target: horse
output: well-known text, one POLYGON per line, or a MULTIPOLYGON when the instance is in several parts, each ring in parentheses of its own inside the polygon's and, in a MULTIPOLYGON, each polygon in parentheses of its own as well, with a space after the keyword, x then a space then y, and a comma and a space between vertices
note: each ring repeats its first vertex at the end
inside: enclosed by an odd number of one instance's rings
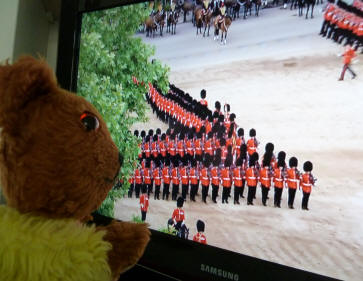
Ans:
POLYGON ((255 16, 259 16, 259 12, 261 5, 261 0, 252 0, 252 1, 255 5, 255 16))
POLYGON ((241 5, 239 1, 238 0, 234 6, 232 6, 232 17, 234 21, 237 18, 239 18, 240 9, 241 5))
POLYGON ((244 3, 244 19, 246 19, 248 12, 248 10, 251 17, 252 4, 251 0, 245 0, 244 3))
POLYGON ((226 44, 226 40, 228 29, 230 26, 232 22, 232 18, 228 15, 227 14, 224 18, 224 19, 220 25, 220 27, 218 26, 219 24, 220 16, 216 17, 214 21, 214 26, 215 30, 214 35, 214 40, 218 39, 219 34, 219 30, 221 30, 221 43, 226 44), (224 34, 224 38, 223 40, 223 36, 224 34))
MULTIPOLYGON (((192 0, 184 0, 179 1, 179 6, 183 11, 184 15, 184 19, 183 22, 186 22, 186 16, 189 11, 193 11, 195 6, 195 5, 192 0)), ((193 22, 193 19, 192 20, 193 22)))
POLYGON ((171 28, 171 34, 175 34, 176 32, 176 25, 178 21, 180 11, 178 10, 173 10, 169 15, 167 19, 167 32, 170 32, 170 26, 171 28))
POLYGON ((313 12, 315 4, 315 0, 305 0, 305 2, 307 6, 306 17, 305 16, 306 20, 308 18, 308 14, 310 6, 311 6, 311 18, 313 18, 313 12))
POLYGON ((198 30, 200 31, 200 35, 202 33, 201 29, 203 25, 202 14, 203 9, 201 8, 197 9, 195 9, 194 14, 195 20, 195 24, 197 28, 196 36, 197 34, 198 36, 198 30))
POLYGON ((154 38, 155 34, 156 30, 157 30, 157 26, 154 19, 154 16, 150 16, 145 20, 146 36, 147 37, 148 37, 152 35, 154 38))
POLYGON ((297 0, 298 2, 298 13, 299 17, 303 15, 303 10, 304 4, 303 0, 297 0))
POLYGON ((210 27, 213 14, 211 10, 209 10, 207 14, 203 15, 202 14, 202 19, 204 27, 205 27, 204 30, 203 37, 205 37, 205 34, 208 26, 208 31, 207 36, 209 36, 210 27))
POLYGON ((165 24, 166 14, 163 10, 163 13, 157 12, 155 15, 155 21, 158 26, 160 30, 160 36, 163 36, 163 29, 165 24))

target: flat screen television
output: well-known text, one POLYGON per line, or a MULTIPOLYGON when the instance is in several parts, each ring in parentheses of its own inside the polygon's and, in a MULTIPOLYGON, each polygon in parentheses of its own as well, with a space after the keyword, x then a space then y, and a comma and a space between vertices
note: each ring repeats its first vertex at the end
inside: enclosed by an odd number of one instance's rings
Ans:
MULTIPOLYGON (((138 265, 120 278, 130 280, 144 275, 161 280, 177 279, 188 280, 304 280, 358 279, 362 275, 363 241, 359 214, 362 210, 360 161, 362 157, 363 125, 360 116, 362 79, 351 80, 347 72, 345 81, 338 81, 342 63, 337 54, 343 52, 343 48, 318 35, 323 21, 322 10, 326 3, 315 6, 314 14, 299 15, 292 2, 286 7, 281 3, 263 2, 258 17, 254 9, 244 17, 244 2, 233 20, 228 28, 226 40, 221 40, 221 32, 233 11, 229 6, 231 1, 224 0, 227 9, 224 22, 212 21, 209 33, 199 32, 192 22, 194 13, 197 21, 206 17, 201 10, 197 14, 191 10, 184 16, 181 8, 174 34, 168 31, 166 17, 163 34, 159 33, 162 22, 153 19, 147 24, 156 29, 155 34, 144 25, 146 18, 160 9, 158 3, 108 0, 72 0, 62 2, 57 73, 59 83, 65 88, 77 92, 82 78, 78 70, 82 63, 83 39, 87 31, 97 37, 97 25, 118 23, 124 31, 134 19, 135 14, 130 14, 130 18, 112 19, 112 15, 133 11, 140 16, 140 25, 129 32, 132 38, 139 38, 138 45, 132 45, 135 57, 144 52, 134 46, 153 46, 156 52, 145 59, 144 64, 155 64, 168 69, 167 79, 170 84, 166 90, 148 76, 129 75, 128 86, 144 87, 148 121, 135 124, 129 129, 155 133, 158 127, 162 134, 171 129, 170 139, 184 134, 185 155, 188 136, 197 140, 199 131, 205 143, 209 137, 198 124, 206 122, 215 109, 215 102, 220 101, 224 136, 228 142, 229 115, 235 114, 235 130, 231 129, 232 167, 236 166, 237 140, 240 127, 244 129, 244 136, 247 143, 252 128, 256 130, 260 165, 267 143, 273 143, 275 157, 281 151, 286 152, 287 167, 292 156, 298 158, 298 168, 303 174, 303 163, 309 160, 313 163, 313 174, 318 178, 309 201, 309 211, 302 209, 302 190, 297 190, 293 210, 288 205, 288 189, 283 188, 280 209, 275 204, 274 183, 270 188, 267 201, 262 201, 263 194, 259 183, 253 205, 247 204, 248 186, 245 182, 244 198, 239 194, 236 204, 233 184, 229 195, 222 201, 222 181, 214 204, 211 182, 205 203, 201 185, 193 203, 190 197, 190 186, 184 204, 185 224, 189 231, 189 239, 182 239, 177 236, 163 233, 177 204, 171 194, 167 201, 162 198, 163 182, 159 201, 155 196, 155 188, 152 184, 146 220, 152 232, 151 241, 138 265), (190 241, 197 232, 196 221, 201 219, 205 224, 206 245, 190 241), (200 106, 202 89, 206 92, 207 109, 200 106), (197 110, 195 121, 183 116, 197 110), (214 33, 215 25, 220 29, 218 36, 214 33), (175 106, 174 111, 168 111, 168 106, 175 106), (108 22, 103 21, 106 14, 108 22)), ((140 203, 134 191, 130 199, 127 195, 115 202, 115 219, 128 220, 140 215, 140 203)), ((215 148, 218 130, 214 131, 212 139, 213 156, 204 163, 207 153, 197 160, 195 146, 192 158, 168 156, 174 166, 189 166, 188 177, 195 158, 200 173, 205 164, 212 167, 216 152, 215 148)), ((161 1, 160 13, 170 14, 181 6, 204 4, 185 1, 175 2, 161 1)), ((149 158, 152 168, 157 160, 163 168, 166 164, 164 157, 148 157, 143 145, 144 153, 140 155, 145 164, 149 158)), ((110 218, 95 214, 97 223, 106 223, 110 218)), ((95 45, 94 55, 102 54, 103 44, 95 45)), ((362 65, 353 63, 352 67, 361 73, 362 65)), ((123 52, 116 43, 113 52, 123 52)), ((183 193, 181 182, 177 197, 183 193)), ((211 118, 210 125, 220 117, 211 118)), ((139 59, 135 67, 142 68, 139 59)), ((246 156, 246 166, 251 157, 246 156)), ((95 57, 100 63, 103 59, 95 57)), ((110 65, 108 71, 116 66, 110 65)))

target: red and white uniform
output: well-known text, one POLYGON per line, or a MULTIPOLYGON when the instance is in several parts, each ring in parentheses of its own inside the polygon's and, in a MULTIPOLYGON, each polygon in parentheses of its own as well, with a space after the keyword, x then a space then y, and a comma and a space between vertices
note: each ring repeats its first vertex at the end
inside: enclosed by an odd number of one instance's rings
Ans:
POLYGON ((279 167, 274 169, 274 173, 273 177, 274 187, 282 189, 284 185, 284 176, 283 167, 279 167))
POLYGON ((257 185, 259 178, 257 170, 255 167, 249 167, 246 171, 246 175, 247 185, 250 186, 257 186, 257 185))
POLYGON ((193 240, 193 241, 203 244, 207 244, 207 241, 205 235, 203 233, 199 233, 198 231, 198 233, 194 235, 193 240))
POLYGON ((300 175, 297 169, 293 168, 289 168, 288 170, 287 168, 287 173, 286 180, 288 188, 295 189, 297 189, 300 181, 300 175))
POLYGON ((140 199, 139 199, 141 211, 147 212, 149 205, 149 199, 146 193, 144 195, 144 193, 140 195, 140 199))
POLYGON ((306 172, 302 174, 300 180, 300 184, 303 190, 303 192, 307 193, 311 193, 312 186, 314 185, 314 180, 313 176, 309 173, 306 172))
POLYGON ((172 218, 174 222, 174 223, 183 222, 184 222, 185 218, 185 213, 183 209, 179 208, 175 209, 174 210, 172 216, 172 218))

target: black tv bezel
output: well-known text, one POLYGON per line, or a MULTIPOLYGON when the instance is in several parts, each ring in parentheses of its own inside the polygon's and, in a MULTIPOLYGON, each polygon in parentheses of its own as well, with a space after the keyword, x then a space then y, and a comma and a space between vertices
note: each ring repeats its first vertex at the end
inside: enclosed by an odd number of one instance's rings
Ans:
MULTIPOLYGON (((153 279, 166 280, 208 280, 231 280, 223 277, 223 271, 232 274, 238 274, 238 280, 293 280, 297 281, 328 280, 338 280, 332 278, 268 261, 263 260, 216 247, 202 245, 189 240, 185 240, 150 229, 152 236, 143 256, 137 266, 121 276, 120 280, 135 280, 147 274, 153 279), (205 267, 213 268, 212 274, 202 270, 202 263, 205 267), (222 270, 222 276, 214 275, 215 269, 222 270)), ((61 9, 56 76, 61 87, 76 93, 80 43, 82 13, 149 1, 139 0, 62 0, 61 9)), ((95 213, 94 217, 96 224, 108 223, 111 219, 95 213)))

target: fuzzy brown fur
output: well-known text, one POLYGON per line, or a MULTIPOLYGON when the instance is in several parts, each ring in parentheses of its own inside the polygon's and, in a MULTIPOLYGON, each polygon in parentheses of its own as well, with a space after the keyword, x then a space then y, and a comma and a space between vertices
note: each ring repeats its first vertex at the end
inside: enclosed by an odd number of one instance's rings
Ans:
MULTIPOLYGON (((0 67, 0 180, 8 205, 24 213, 33 213, 51 218, 74 218, 83 222, 89 217, 90 213, 98 208, 113 185, 120 168, 119 153, 102 118, 94 107, 82 98, 59 88, 52 72, 45 62, 25 56, 12 65, 7 64, 0 67), (86 131, 79 117, 85 112, 96 116, 99 121, 99 129, 90 131, 86 131)), ((109 263, 114 277, 138 260, 147 244, 150 236, 146 226, 127 223, 114 222, 106 228, 108 232, 104 238, 114 246, 109 255, 109 263)))

